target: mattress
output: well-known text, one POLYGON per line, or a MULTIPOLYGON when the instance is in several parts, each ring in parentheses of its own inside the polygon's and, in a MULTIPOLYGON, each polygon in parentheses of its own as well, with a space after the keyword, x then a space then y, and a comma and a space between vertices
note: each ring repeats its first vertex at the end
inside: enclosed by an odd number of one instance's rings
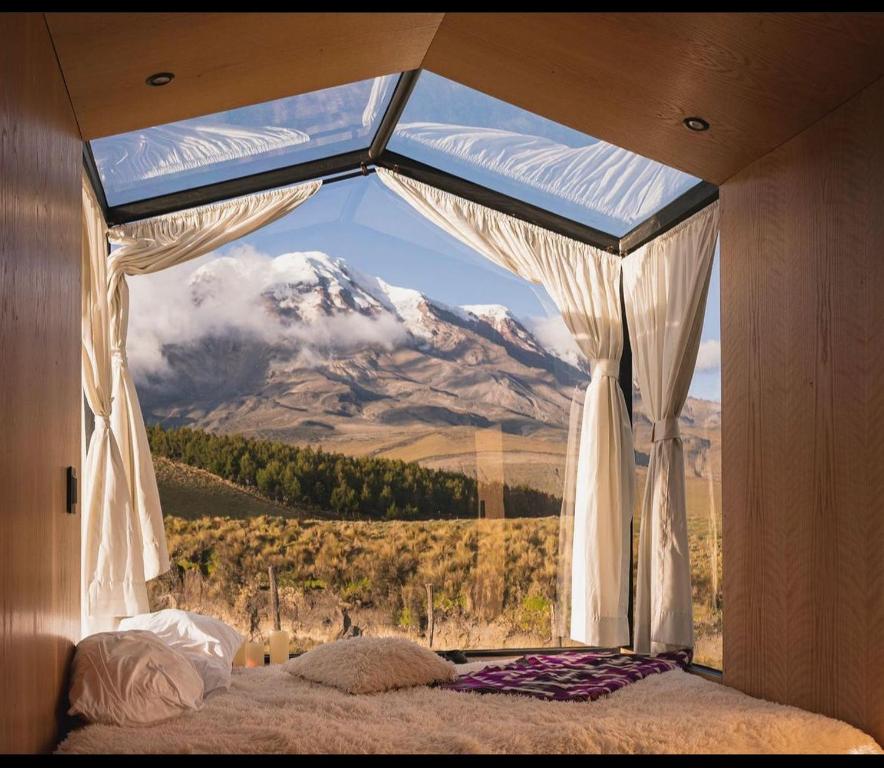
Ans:
MULTIPOLYGON (((874 739, 844 722, 754 698, 679 669, 647 677, 596 701, 546 701, 519 695, 494 695, 421 687, 368 695, 349 695, 338 690, 292 677, 279 665, 253 669, 234 669, 230 691, 212 693, 201 711, 148 727, 89 725, 72 731, 56 750, 60 753, 664 753, 881 753, 874 739)), ((460 671, 474 671, 480 666, 474 662, 460 671)))

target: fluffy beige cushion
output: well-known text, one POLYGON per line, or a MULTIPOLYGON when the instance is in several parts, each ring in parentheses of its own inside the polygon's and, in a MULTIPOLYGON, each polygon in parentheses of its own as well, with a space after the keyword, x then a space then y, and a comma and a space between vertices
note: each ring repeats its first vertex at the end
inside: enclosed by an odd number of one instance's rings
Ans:
POLYGON ((125 726, 150 724, 169 719, 190 710, 200 709, 203 702, 203 682, 200 675, 184 655, 170 647, 152 632, 133 630, 129 631, 99 633, 85 638, 78 644, 73 662, 69 714, 82 716, 90 722, 125 726))
POLYGON ((352 694, 361 694, 455 680, 457 673, 454 664, 409 640, 398 638, 373 638, 360 636, 325 644, 287 662, 284 666, 290 674, 316 682, 332 686, 352 694))

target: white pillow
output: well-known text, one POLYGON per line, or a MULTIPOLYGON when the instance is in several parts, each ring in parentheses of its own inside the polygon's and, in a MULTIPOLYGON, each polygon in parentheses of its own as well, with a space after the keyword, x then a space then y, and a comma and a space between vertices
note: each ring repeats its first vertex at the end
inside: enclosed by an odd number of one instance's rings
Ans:
POLYGON ((353 694, 378 692, 391 689, 428 684, 439 681, 453 681, 457 676, 455 665, 410 640, 399 638, 374 638, 358 636, 321 645, 285 663, 286 671, 295 676, 332 686, 353 694))
POLYGON ((203 701, 203 680, 184 655, 169 646, 150 631, 98 633, 83 639, 78 645, 73 659, 69 714, 82 716, 90 722, 127 726, 153 723, 177 716, 187 711, 200 709, 203 701))
POLYGON ((220 620, 200 614, 176 609, 166 609, 153 613, 142 614, 124 619, 119 624, 119 630, 143 629, 153 632, 166 643, 186 656, 202 677, 206 695, 217 689, 228 689, 230 685, 232 662, 245 638, 234 629, 220 620))

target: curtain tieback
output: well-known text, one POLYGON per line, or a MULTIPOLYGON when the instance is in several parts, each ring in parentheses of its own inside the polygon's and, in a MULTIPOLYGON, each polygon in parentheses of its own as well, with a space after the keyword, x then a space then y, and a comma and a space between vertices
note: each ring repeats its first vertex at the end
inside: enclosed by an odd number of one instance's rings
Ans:
POLYGON ((117 347, 117 348, 112 349, 112 358, 117 361, 124 365, 128 366, 128 360, 127 355, 125 349, 117 347))
POLYGON ((600 359, 591 361, 591 378, 602 377, 619 378, 620 361, 612 359, 600 359))
POLYGON ((670 417, 652 422, 651 441, 655 443, 660 441, 680 438, 680 431, 677 417, 670 417))

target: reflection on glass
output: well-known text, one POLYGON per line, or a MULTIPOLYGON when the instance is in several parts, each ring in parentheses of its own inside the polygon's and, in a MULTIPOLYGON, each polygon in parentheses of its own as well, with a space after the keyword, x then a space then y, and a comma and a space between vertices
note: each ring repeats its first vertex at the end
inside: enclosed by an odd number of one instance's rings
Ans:
POLYGON ((698 179, 426 71, 422 73, 389 145, 391 150, 618 236, 622 235, 699 182, 698 179))
POLYGON ((99 174, 110 205, 114 205, 260 172, 367 147, 387 106, 397 78, 392 75, 358 82, 95 140, 91 144, 99 174))

